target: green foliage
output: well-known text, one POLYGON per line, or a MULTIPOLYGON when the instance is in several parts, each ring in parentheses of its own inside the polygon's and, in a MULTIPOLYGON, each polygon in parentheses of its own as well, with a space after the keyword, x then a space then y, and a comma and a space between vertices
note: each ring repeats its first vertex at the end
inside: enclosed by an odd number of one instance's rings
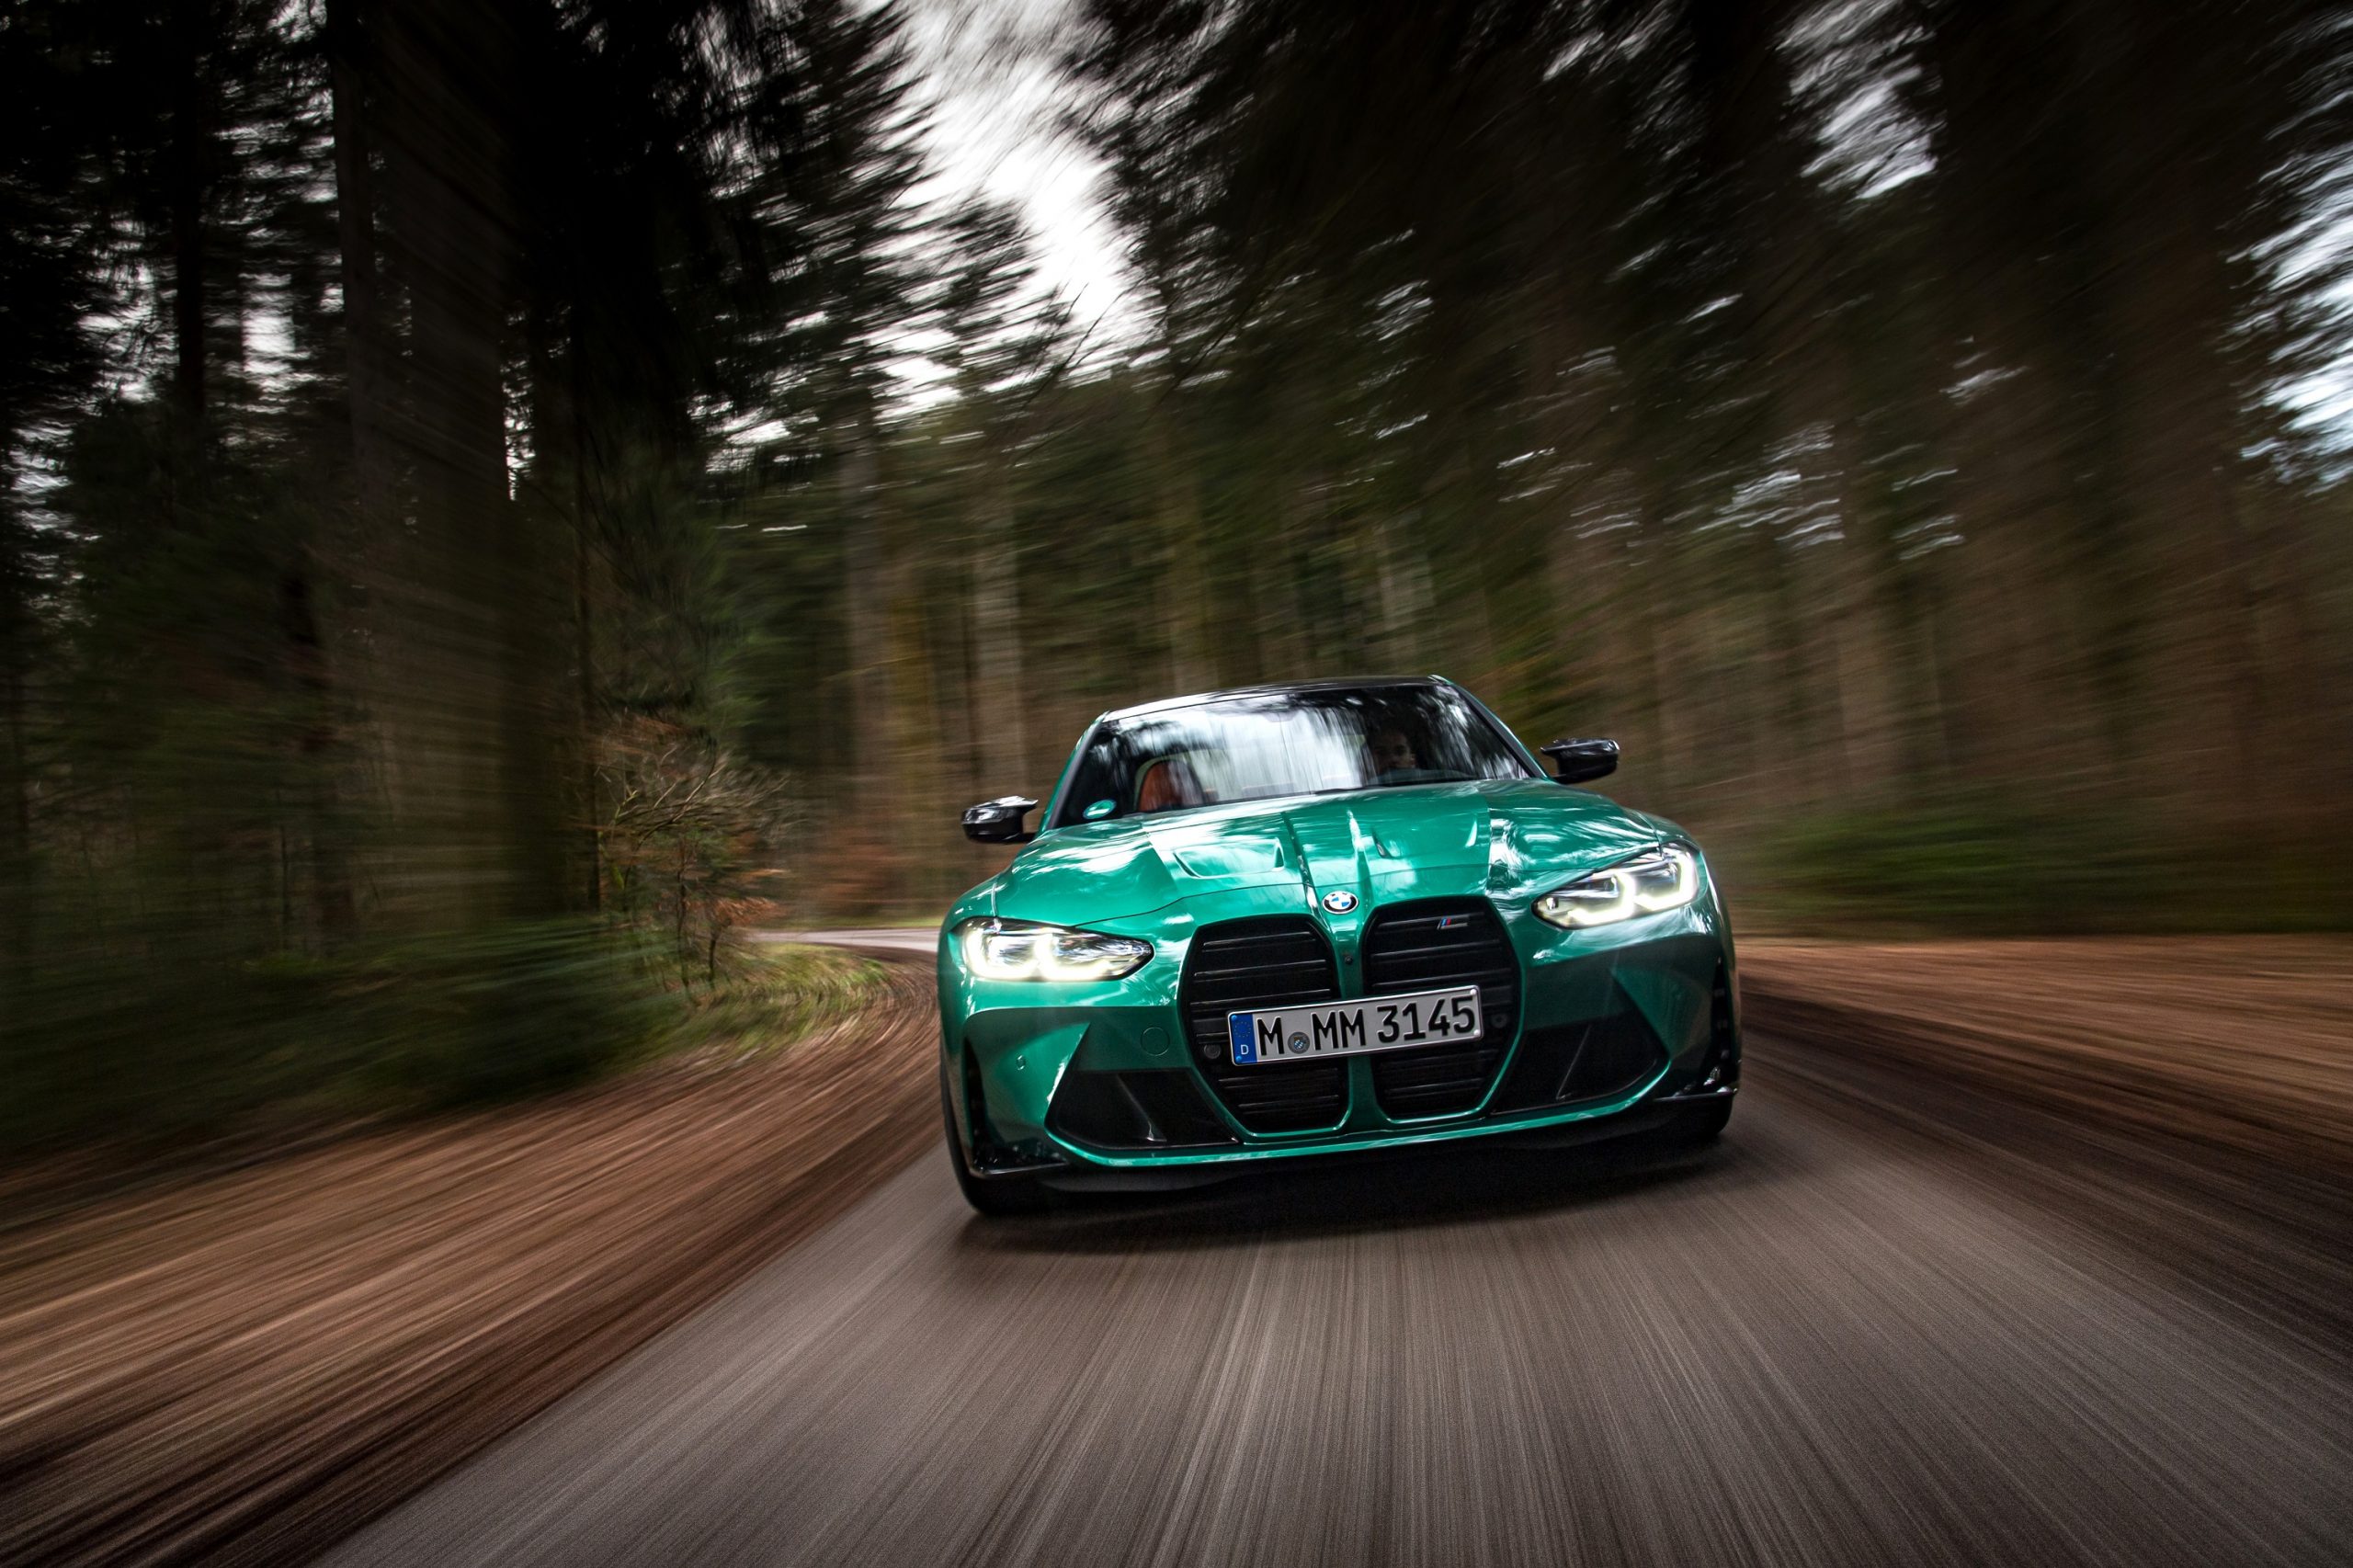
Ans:
POLYGON ((494 1102, 574 1085, 656 1052, 749 1037, 787 1039, 864 1004, 874 988, 864 966, 829 955, 777 960, 761 952, 728 964, 715 983, 683 994, 661 938, 608 923, 573 918, 440 932, 317 958, 278 952, 240 956, 214 941, 129 929, 128 913, 105 943, 15 953, 0 971, 0 1151, 18 1152, 94 1141, 164 1148, 210 1139, 256 1137, 274 1127, 494 1102))
POLYGON ((2111 813, 2057 812, 1988 791, 1915 806, 1813 815, 1768 836, 1759 852, 1768 887, 1764 898, 1781 926, 1877 927, 1983 934, 2116 930, 2148 926, 2165 892, 2165 867, 2146 830, 2111 813))
POLYGON ((0 975, 0 1150, 42 1147, 97 1139, 162 1146, 219 1136, 250 1135, 275 1122, 499 1098, 576 1082, 638 1051, 665 1018, 655 983, 612 933, 574 922, 455 933, 324 960, 280 952, 238 953, 217 933, 140 929, 128 907, 104 940, 15 952, 0 975))
POLYGON ((230 954, 121 940, 64 949, 15 949, 0 964, 0 1152, 94 1140, 171 1142, 239 1124, 260 1105, 296 1103, 327 1091, 349 1059, 345 1038, 328 1023, 337 1016, 336 971, 294 958, 239 960, 230 954))
POLYGON ((391 947, 358 971, 352 993, 356 1053, 365 1082, 400 1102, 442 1105, 505 1099, 574 1085, 642 1053, 676 1007, 665 1006, 642 943, 590 922, 564 919, 440 935, 391 947))
POLYGON ((888 980, 880 963, 835 949, 790 944, 763 943, 744 954, 728 984, 687 1015, 664 1039, 664 1049, 680 1051, 715 1050, 736 1053, 774 1051, 831 1025, 849 1018, 883 998, 888 980))
POLYGON ((923 308, 906 243, 915 162, 901 21, 888 7, 703 0, 653 4, 347 0, 310 6, 28 0, 0 28, 0 1151, 99 1139, 183 1144, 313 1119, 494 1099, 574 1083, 660 1049, 677 1025, 751 989, 776 1008, 779 971, 745 981, 732 933, 757 913, 785 805, 777 778, 732 760, 744 604, 722 573, 721 541, 779 474, 831 460, 844 411, 870 421, 890 333, 923 308), (755 425, 786 432, 769 449, 733 437, 755 425))
POLYGON ((1748 927, 1785 934, 2024 935, 2341 929, 2353 919, 2353 891, 2312 845, 2168 833, 2144 811, 2073 809, 2020 799, 2010 791, 1957 792, 1905 806, 1812 815, 1759 835, 1728 834, 1756 885, 1740 895, 1738 914, 1748 927))

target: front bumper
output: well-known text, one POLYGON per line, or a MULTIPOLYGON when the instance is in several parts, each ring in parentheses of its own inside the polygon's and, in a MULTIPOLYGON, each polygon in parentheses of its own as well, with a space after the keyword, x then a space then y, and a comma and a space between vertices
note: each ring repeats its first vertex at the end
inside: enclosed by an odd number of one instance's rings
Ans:
MULTIPOLYGON (((1384 1110, 1368 1056, 1347 1058, 1345 1102, 1328 1127, 1273 1132, 1250 1126, 1219 1096, 1190 1048, 1178 994, 1186 934, 1136 929, 1162 945, 1152 962, 1125 981, 1082 986, 972 983, 945 956, 942 966, 943 1054, 967 1165, 974 1174, 1032 1176, 1052 1186, 1099 1189, 1155 1188, 1222 1179, 1278 1161, 1315 1160, 1478 1139, 1566 1143, 1639 1132, 1672 1119, 1679 1108, 1737 1092, 1738 1032, 1732 947, 1711 894, 1684 910, 1588 931, 1564 933, 1528 918, 1508 926, 1523 992, 1513 1035, 1474 1106, 1443 1115, 1400 1117, 1384 1110), (1600 1093, 1537 1105, 1506 1085, 1524 1084, 1539 1052, 1604 1024, 1650 1053, 1600 1093), (1074 1106, 1108 1108, 1097 1115, 1074 1116, 1074 1106), (1192 1110, 1168 1096, 1181 1084, 1192 1110)), ((1343 937, 1343 994, 1364 994, 1343 937)))

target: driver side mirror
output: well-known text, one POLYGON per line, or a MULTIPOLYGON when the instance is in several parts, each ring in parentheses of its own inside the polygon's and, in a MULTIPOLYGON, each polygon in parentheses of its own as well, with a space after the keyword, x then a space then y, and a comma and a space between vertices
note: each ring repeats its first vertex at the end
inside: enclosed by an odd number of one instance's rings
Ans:
POLYGON ((973 805, 965 811, 961 819, 965 837, 974 842, 991 844, 1025 844, 1036 838, 1036 833, 1023 831, 1023 815, 1038 807, 1037 801, 1013 794, 973 805))
POLYGON ((1601 738, 1558 739, 1539 748, 1553 763, 1557 782, 1572 784, 1600 778, 1614 772, 1619 765, 1620 750, 1615 740, 1601 738))

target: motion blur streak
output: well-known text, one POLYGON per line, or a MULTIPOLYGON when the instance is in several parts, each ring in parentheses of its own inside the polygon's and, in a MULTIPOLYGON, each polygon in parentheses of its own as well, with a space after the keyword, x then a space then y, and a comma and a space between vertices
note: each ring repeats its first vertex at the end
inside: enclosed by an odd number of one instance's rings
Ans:
POLYGON ((743 1208, 850 1220, 351 1549, 377 1560, 1543 1560, 2348 1562, 2346 1186, 2353 845, 2353 0, 10 0, 0 7, 0 1535, 28 1555, 292 1558, 584 1372, 546 1304, 572 1289, 634 1333, 734 1269, 716 1203, 621 1244, 584 1199, 679 1198, 665 1171, 777 1137, 743 1208), (748 931, 937 923, 1006 858, 958 834, 972 801, 1049 796, 1096 715, 1176 693, 1374 672, 1460 680, 1523 738, 1623 742, 1607 792, 1684 824, 1737 929, 1839 946, 1802 1001, 1870 1043, 1883 1104, 1811 1069, 1836 1043, 1790 1010, 1720 1158, 1383 1167, 992 1230, 961 1225, 940 1169, 841 1168, 819 1150, 903 1147, 936 1089, 901 1019, 911 980, 748 931), (1915 972, 1900 1042, 1864 1016, 1912 939, 1995 949, 1915 972), (207 1180, 256 1167, 256 1194, 321 1171, 292 1242, 207 1180), (1939 1048, 1968 1038, 1973 1077, 2078 1125, 1938 1096, 1939 1048), (377 1136, 435 1167, 392 1205, 369 1175, 377 1136), (406 1433, 404 1464, 322 1444, 318 1424, 406 1433), (494 1343, 477 1405, 419 1373, 494 1343), (838 1094, 786 1093, 813 1029, 838 1094), (2195 982, 2114 1000, 2183 952, 2195 982), (518 1165, 521 1123, 581 1164, 518 1165), (2118 932, 2157 949, 2087 983, 2118 932), (567 1142, 603 1116, 649 1137, 567 1142))
POLYGON ((1390 1165, 1156 1208, 1000 1226, 969 1221, 942 1162, 926 1160, 742 1290, 354 1540, 334 1564, 868 1563, 2332 1562, 2353 1548, 2347 1260, 2275 1220, 2315 1215, 2276 1194, 2183 1199, 2177 1168, 1893 1074, 1858 1097, 1851 1061, 1820 1075, 1796 1041, 1756 1039, 1743 1123, 1723 1152, 1697 1163, 1604 1160, 1390 1165), (2252 1281, 2276 1267, 2308 1282, 2300 1304, 2252 1281))
POLYGON ((1050 785, 1066 739, 1104 709, 1174 692, 1358 669, 1440 670, 1488 696, 1524 735, 1620 734, 1627 792, 1718 845, 1745 911, 1982 929, 2342 926, 2353 896, 2333 858, 2353 795, 2345 103, 2352 29, 2319 1, 1726 0, 877 6, 771 0, 23 0, 2 28, 0 334, 0 1145, 214 1137, 322 1106, 367 1112, 530 1091, 631 1061, 670 1017, 662 998, 727 986, 733 927, 761 892, 846 915, 934 913, 991 864, 954 832, 963 803, 1050 785), (961 124, 1016 79, 1044 90, 1130 250, 1123 308, 1094 324, 1045 285, 1066 239, 944 178, 973 155, 925 132, 926 105, 961 124))

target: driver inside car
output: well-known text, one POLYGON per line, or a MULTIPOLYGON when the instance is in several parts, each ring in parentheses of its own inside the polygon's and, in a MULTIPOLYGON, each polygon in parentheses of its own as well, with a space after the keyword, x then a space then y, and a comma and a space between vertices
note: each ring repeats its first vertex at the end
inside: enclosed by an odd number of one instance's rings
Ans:
POLYGON ((1137 784, 1136 812, 1144 813, 1203 805, 1204 795, 1190 764, 1181 757, 1159 757, 1146 767, 1137 784))
POLYGON ((1422 766, 1412 744, 1403 732, 1395 729, 1385 729, 1370 733, 1366 742, 1367 773, 1370 778, 1380 779, 1397 773, 1418 770, 1422 766))

